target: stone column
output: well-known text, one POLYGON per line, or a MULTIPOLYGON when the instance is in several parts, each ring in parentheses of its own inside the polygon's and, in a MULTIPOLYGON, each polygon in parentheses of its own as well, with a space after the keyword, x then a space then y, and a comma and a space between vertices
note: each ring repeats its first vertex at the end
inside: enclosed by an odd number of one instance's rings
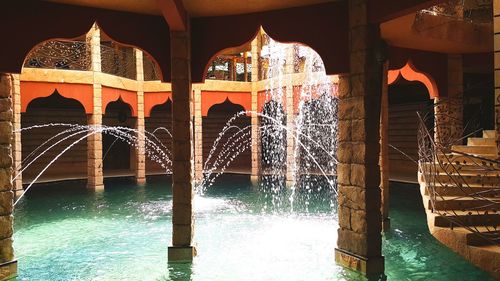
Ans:
POLYGON ((495 101, 494 100, 495 107, 495 123, 496 135, 497 153, 500 157, 500 1, 493 1, 494 25, 493 23, 494 35, 494 65, 495 87, 495 95, 494 93, 495 101))
MULTIPOLYGON (((93 113, 87 116, 87 124, 99 128, 102 126, 102 86, 96 78, 96 74, 101 71, 100 33, 99 28, 94 24, 87 35, 87 41, 90 45, 91 53, 91 70, 93 73, 94 78, 93 87, 93 113)), ((103 177, 103 167, 102 136, 101 132, 87 137, 87 176, 88 178, 87 187, 96 190, 104 190, 103 177)))
POLYGON ((13 165, 13 176, 17 176, 13 183, 13 188, 14 194, 16 198, 21 195, 23 191, 22 176, 21 172, 22 153, 21 132, 19 131, 21 128, 21 110, 20 81, 19 74, 12 74, 13 83, 12 94, 13 120, 12 119, 13 130, 18 132, 13 133, 12 147, 13 165))
POLYGON ((145 139, 145 128, 144 105, 144 81, 143 58, 143 53, 141 50, 135 49, 136 65, 136 78, 138 87, 137 88, 137 100, 138 104, 137 109, 137 115, 136 128, 135 128, 138 132, 137 146, 135 150, 135 178, 138 185, 144 185, 146 182, 146 177, 145 164, 146 160, 145 139))
POLYGON ((195 149, 194 147, 195 177, 195 182, 200 183, 203 179, 203 147, 202 124, 201 101, 201 94, 202 96, 200 85, 195 85, 197 86, 193 86, 194 96, 194 134, 195 138, 194 141, 195 149))
POLYGON ((455 143, 462 137, 463 129, 463 76, 462 55, 448 55, 448 60, 447 64, 448 72, 447 83, 448 89, 447 96, 435 98, 435 142, 445 146, 452 144, 461 144, 461 142, 455 143))
POLYGON ((295 153, 295 125, 294 100, 293 85, 292 76, 294 72, 294 57, 295 55, 293 45, 289 45, 286 50, 285 80, 286 100, 286 125, 288 129, 286 133, 287 148, 286 153, 286 183, 287 187, 293 187, 295 183, 296 178, 295 177, 296 168, 295 153))
POLYGON ((386 61, 383 65, 383 72, 381 104, 380 123, 380 163, 379 161, 381 177, 380 186, 381 190, 382 218, 382 225, 384 230, 388 230, 390 226, 389 213, 389 158, 388 135, 389 117, 388 88, 388 62, 386 61))
POLYGON ((247 56, 247 52, 245 51, 243 55, 244 65, 243 63, 244 69, 244 82, 248 82, 248 76, 247 61, 248 57, 247 56))
POLYGON ((11 182, 12 170, 11 144, 12 138, 12 104, 11 97, 15 87, 15 80, 8 74, 0 73, 0 280, 5 280, 17 276, 17 262, 14 258, 13 239, 12 241, 13 229, 13 203, 14 195, 11 182))
POLYGON ((195 255, 196 251, 192 243, 193 233, 193 210, 192 206, 193 188, 193 145, 192 147, 191 96, 190 45, 190 32, 188 27, 188 31, 174 31, 170 32, 171 54, 172 115, 173 131, 173 197, 172 218, 173 228, 172 245, 168 249, 168 258, 170 262, 187 261, 191 261, 195 255))
POLYGON ((335 251, 335 259, 339 264, 359 271, 370 276, 381 276, 384 271, 384 259, 381 253, 381 203, 379 154, 380 150, 379 139, 380 110, 382 82, 382 70, 380 46, 380 33, 379 26, 368 22, 367 0, 349 0, 350 75, 340 77, 339 84, 339 108, 338 185, 339 189, 338 202, 338 210, 339 224, 337 247, 335 251))
POLYGON ((251 43, 251 60, 252 64, 251 79, 252 86, 251 99, 251 108, 252 112, 251 117, 251 181, 253 185, 257 185, 258 183, 261 172, 261 143, 259 118, 257 114, 258 108, 258 91, 259 69, 259 53, 261 34, 259 32, 255 39, 251 43))

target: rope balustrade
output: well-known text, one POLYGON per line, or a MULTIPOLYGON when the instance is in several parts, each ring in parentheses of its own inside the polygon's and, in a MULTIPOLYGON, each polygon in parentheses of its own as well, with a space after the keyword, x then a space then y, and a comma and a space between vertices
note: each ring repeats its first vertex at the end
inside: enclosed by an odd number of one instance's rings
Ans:
MULTIPOLYGON (((428 120, 434 118, 432 113, 424 114, 418 113, 419 176, 421 185, 423 184, 429 199, 429 209, 435 214, 447 220, 450 228, 461 227, 492 244, 500 245, 500 237, 498 228, 500 203, 500 164, 498 157, 486 157, 456 150, 453 145, 461 140, 446 142, 437 142, 434 137, 436 127, 428 125, 435 123, 428 120), (465 200, 470 202, 464 205, 465 200)), ((443 118, 441 115, 436 118, 443 118)))

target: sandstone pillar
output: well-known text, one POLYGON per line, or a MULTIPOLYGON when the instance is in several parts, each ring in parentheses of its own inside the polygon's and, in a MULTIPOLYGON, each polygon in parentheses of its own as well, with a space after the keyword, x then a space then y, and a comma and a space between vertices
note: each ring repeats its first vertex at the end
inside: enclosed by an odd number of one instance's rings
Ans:
POLYGON ((173 31, 170 33, 171 53, 171 70, 172 100, 173 150, 173 197, 172 218, 173 228, 172 245, 168 249, 168 258, 170 262, 191 261, 195 255, 196 251, 192 243, 193 233, 193 210, 192 206, 193 188, 193 148, 192 144, 191 99, 192 95, 191 84, 190 59, 190 30, 185 31, 173 31))
POLYGON ((12 91, 12 98, 13 116, 12 123, 14 131, 18 131, 13 133, 12 147, 13 169, 13 176, 17 176, 13 183, 13 191, 16 198, 22 194, 23 190, 21 169, 22 169, 21 163, 22 161, 22 153, 21 132, 19 131, 21 128, 21 108, 20 83, 19 74, 12 74, 12 82, 13 86, 12 91))
POLYGON ((135 128, 138 132, 137 136, 137 140, 135 152, 135 179, 138 185, 144 185, 146 182, 146 177, 145 164, 146 160, 145 139, 145 128, 144 105, 144 81, 143 58, 143 54, 141 50, 135 49, 136 65, 136 78, 138 87, 137 90, 137 115, 136 128, 135 128))
POLYGON ((251 81, 252 85, 251 100, 251 108, 252 112, 251 117, 251 178, 252 184, 257 185, 261 172, 261 147, 260 126, 259 117, 256 113, 258 112, 258 91, 259 69, 259 51, 260 45, 261 33, 259 32, 255 39, 251 43, 251 60, 252 64, 251 71, 251 81))
MULTIPOLYGON (((91 70, 94 74, 93 91, 93 113, 87 116, 87 124, 98 129, 102 126, 102 86, 96 78, 96 73, 101 72, 100 34, 99 29, 95 23, 87 35, 87 41, 90 46, 91 52, 91 70)), ((88 179, 86 187, 97 190, 104 190, 103 177, 103 168, 102 135, 100 132, 87 137, 87 175, 88 179)))
POLYGON ((449 55, 447 64, 448 72, 448 91, 446 97, 439 97, 435 99, 435 142, 445 146, 453 144, 461 144, 461 142, 455 143, 462 137, 463 125, 463 78, 462 55, 449 55))
POLYGON ((500 157, 500 1, 493 1, 494 25, 493 23, 494 35, 494 59, 495 93, 494 95, 495 99, 494 103, 495 105, 495 123, 496 135, 497 153, 500 157))
POLYGON ((203 150, 202 123, 201 100, 201 89, 199 85, 198 85, 193 89, 194 93, 194 146, 195 144, 194 152, 195 174, 195 182, 200 183, 203 179, 203 150))
POLYGON ((13 239, 12 241, 13 229, 13 203, 14 195, 11 182, 12 170, 11 144, 12 138, 12 104, 11 97, 15 87, 15 80, 10 75, 0 73, 0 280, 5 280, 17 276, 17 262, 14 258, 13 239))
POLYGON ((337 248, 335 252, 335 259, 339 264, 359 271, 370 276, 381 276, 384 271, 384 259, 381 254, 381 204, 379 154, 380 150, 379 139, 380 110, 382 82, 382 66, 380 54, 380 33, 379 26, 368 22, 367 16, 367 0, 349 0, 349 7, 350 29, 349 33, 350 43, 350 75, 341 77, 339 81, 339 110, 338 185, 339 189, 338 204, 339 227, 337 248))
POLYGON ((289 45, 286 50, 285 80, 286 100, 286 125, 287 129, 286 136, 287 145, 286 154, 286 183, 287 187, 293 187, 295 183, 296 170, 295 147, 295 125, 294 100, 293 83, 292 78, 294 71, 294 58, 295 54, 293 45, 289 45))
POLYGON ((382 217, 383 229, 386 230, 390 227, 389 212, 389 147, 388 134, 389 118, 388 113, 389 109, 388 96, 388 62, 385 62, 383 66, 383 72, 381 104, 380 123, 380 163, 379 161, 381 177, 380 185, 381 191, 382 217))

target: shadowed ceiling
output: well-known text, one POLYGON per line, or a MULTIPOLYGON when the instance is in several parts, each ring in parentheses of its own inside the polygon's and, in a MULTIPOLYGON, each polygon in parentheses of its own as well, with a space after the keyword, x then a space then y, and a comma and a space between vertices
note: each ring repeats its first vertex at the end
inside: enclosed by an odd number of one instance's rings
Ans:
MULTIPOLYGON (((321 3, 337 1, 339 0, 182 0, 184 7, 192 17, 231 15, 246 13, 259 12, 294 7, 304 6, 321 3)), ((157 9, 157 0, 67 0, 45 0, 47 1, 75 5, 129 12, 154 15, 161 15, 161 11, 157 9)))

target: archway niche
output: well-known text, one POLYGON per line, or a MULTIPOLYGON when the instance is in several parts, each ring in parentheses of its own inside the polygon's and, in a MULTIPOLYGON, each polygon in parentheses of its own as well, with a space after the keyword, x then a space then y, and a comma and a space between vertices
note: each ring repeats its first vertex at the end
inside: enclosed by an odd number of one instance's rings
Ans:
MULTIPOLYGON (((22 151, 23 166, 27 165, 32 158, 40 156, 35 162, 23 172, 23 181, 27 183, 31 182, 51 161, 67 147, 85 135, 80 134, 69 138, 56 145, 41 156, 42 151, 61 139, 74 133, 75 131, 67 133, 62 136, 50 141, 42 147, 39 147, 47 140, 69 128, 66 126, 60 126, 54 125, 28 130, 24 130, 21 135, 22 151)), ((61 123, 63 115, 65 124, 86 125, 87 121, 85 110, 79 101, 62 97, 56 89, 50 96, 41 98, 36 98, 28 104, 26 112, 21 113, 21 127, 26 128, 35 125, 39 125, 55 123, 61 123)), ((87 173, 87 140, 83 139, 59 157, 43 174, 38 181, 58 179, 85 178, 87 173)))
MULTIPOLYGON (((434 101, 429 95, 429 93, 425 85, 416 81, 410 81, 400 78, 394 83, 388 86, 388 116, 389 120, 388 129, 389 157, 389 177, 391 180, 415 182, 417 179, 418 164, 414 161, 418 161, 418 143, 417 139, 418 129, 418 124, 417 111, 433 118, 434 106, 434 101)), ((432 128, 434 122, 432 118, 427 120, 429 124, 432 128)))
POLYGON ((283 105, 276 101, 272 100, 264 104, 262 110, 262 114, 269 117, 260 117, 261 156, 261 162, 263 173, 266 174, 272 171, 279 171, 283 172, 286 168, 287 148, 287 131, 283 129, 286 125, 286 117, 283 105))
MULTIPOLYGON (((134 163, 135 156, 134 149, 131 144, 123 140, 117 138, 109 133, 102 134, 103 150, 103 171, 105 176, 110 175, 113 173, 126 173, 130 172, 132 168, 131 164, 134 163)), ((118 126, 130 128, 135 128, 135 123, 137 122, 137 118, 132 116, 131 106, 124 102, 120 98, 117 101, 111 102, 107 105, 102 120, 102 124, 105 126, 118 126)), ((134 135, 136 134, 132 133, 130 134, 134 135)))
MULTIPOLYGON (((164 145, 168 151, 172 152, 172 103, 169 98, 167 101, 161 104, 155 106, 151 109, 150 116, 145 118, 145 127, 146 131, 154 135, 158 140, 154 139, 154 137, 148 133, 145 135, 149 138, 153 138, 152 140, 156 143, 160 145, 164 145)), ((165 168, 162 168, 160 164, 147 158, 146 161, 146 173, 151 175, 152 174, 165 174, 165 168)))
MULTIPOLYGON (((250 137, 251 139, 250 117, 244 114, 234 119, 231 123, 232 128, 226 128, 226 131, 219 140, 217 145, 209 161, 204 168, 208 169, 217 165, 216 172, 225 166, 227 167, 225 171, 231 173, 249 173, 251 168, 251 158, 250 137), (226 148, 232 146, 229 153, 222 153, 226 148), (239 152, 239 154, 231 160, 231 156, 239 152), (229 165, 225 164, 231 161, 229 165), (216 165, 215 161, 219 161, 216 165), (241 132, 238 130, 244 130, 241 132)), ((243 106, 238 104, 232 103, 228 98, 224 102, 211 106, 207 115, 202 117, 202 137, 203 163, 205 163, 211 151, 214 146, 214 142, 219 138, 219 134, 224 130, 228 121, 237 114, 245 110, 243 106)))

